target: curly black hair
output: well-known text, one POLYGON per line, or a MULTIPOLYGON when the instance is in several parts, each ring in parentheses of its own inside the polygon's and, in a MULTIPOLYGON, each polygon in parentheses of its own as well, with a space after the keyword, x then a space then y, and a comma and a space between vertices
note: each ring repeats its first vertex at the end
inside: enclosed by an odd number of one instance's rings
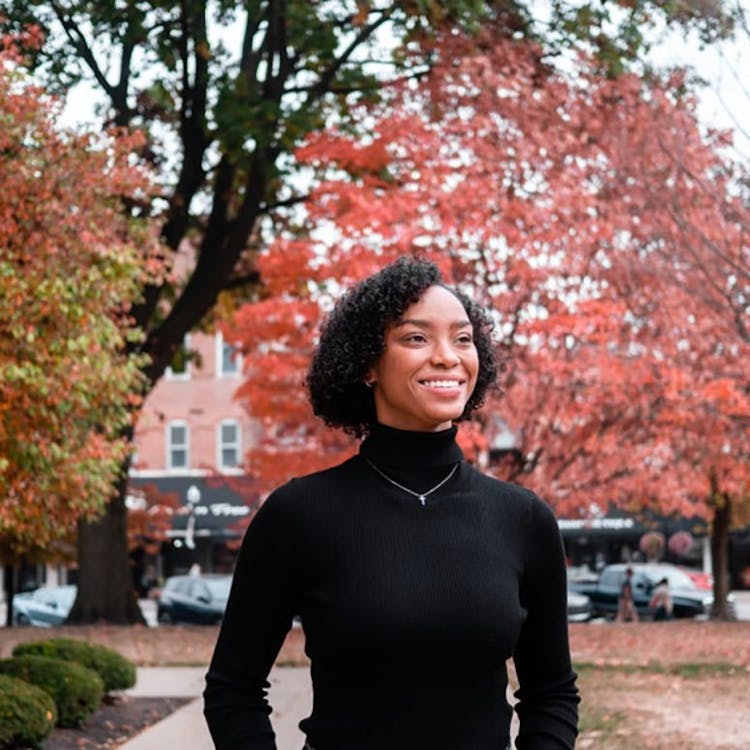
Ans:
POLYGON ((403 315, 407 308, 418 301, 427 289, 433 286, 443 286, 456 296, 463 306, 472 324, 479 364, 477 383, 458 421, 467 419, 481 406, 488 388, 496 382, 498 366, 491 338, 492 322, 486 311, 459 291, 444 284, 436 265, 424 259, 404 255, 347 291, 338 301, 322 327, 319 343, 313 355, 306 380, 313 412, 327 423, 359 438, 366 434, 377 420, 372 390, 364 384, 366 375, 384 353, 386 329, 403 315))

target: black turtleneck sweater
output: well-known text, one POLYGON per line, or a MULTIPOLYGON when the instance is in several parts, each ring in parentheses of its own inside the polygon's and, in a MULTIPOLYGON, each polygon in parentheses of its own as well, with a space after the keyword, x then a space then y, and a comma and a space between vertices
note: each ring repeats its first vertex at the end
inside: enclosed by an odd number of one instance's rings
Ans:
POLYGON ((485 476, 463 461, 453 429, 435 433, 417 433, 376 426, 361 446, 360 453, 339 466, 289 482, 271 494, 254 517, 244 539, 223 624, 206 680, 205 713, 217 750, 276 750, 266 699, 267 676, 295 614, 301 616, 311 665, 314 701, 312 714, 299 724, 316 750, 503 750, 509 742, 510 709, 506 701, 506 660, 513 656, 520 686, 516 708, 520 721, 517 750, 557 750, 575 746, 578 696, 569 656, 564 559, 558 527, 548 506, 527 490, 485 476), (438 483, 459 463, 454 475, 422 503, 378 474, 369 461, 402 485, 423 493, 438 483))

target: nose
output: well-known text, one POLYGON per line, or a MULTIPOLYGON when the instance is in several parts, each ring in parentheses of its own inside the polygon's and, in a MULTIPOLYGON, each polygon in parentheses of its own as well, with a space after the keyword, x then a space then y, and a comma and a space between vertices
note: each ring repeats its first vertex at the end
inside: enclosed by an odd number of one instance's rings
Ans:
POLYGON ((436 341, 431 353, 431 364, 448 368, 458 364, 460 360, 454 348, 449 340, 443 340, 441 339, 436 341))

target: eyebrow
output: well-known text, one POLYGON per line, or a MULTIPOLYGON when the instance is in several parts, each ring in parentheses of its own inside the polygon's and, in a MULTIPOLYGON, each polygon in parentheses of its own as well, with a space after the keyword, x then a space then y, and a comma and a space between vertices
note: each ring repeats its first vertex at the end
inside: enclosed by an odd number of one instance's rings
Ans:
MULTIPOLYGON (((417 319, 398 319, 393 323, 394 327, 398 327, 406 325, 412 325, 423 328, 430 328, 434 326, 430 321, 417 319)), ((454 329, 467 327, 471 327, 471 321, 465 319, 463 320, 459 320, 453 321, 449 326, 454 329)))

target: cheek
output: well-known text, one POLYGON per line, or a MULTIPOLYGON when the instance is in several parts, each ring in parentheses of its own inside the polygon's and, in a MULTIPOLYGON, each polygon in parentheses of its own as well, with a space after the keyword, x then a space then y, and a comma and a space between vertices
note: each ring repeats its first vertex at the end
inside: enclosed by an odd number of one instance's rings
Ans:
POLYGON ((409 364, 405 357, 392 356, 384 356, 378 364, 373 370, 376 379, 380 384, 381 388, 388 390, 397 390, 406 386, 408 382, 410 369, 409 364))
POLYGON ((478 379, 479 369, 479 359, 477 354, 472 359, 468 369, 470 369, 471 375, 472 387, 472 391, 478 379))
POLYGON ((475 378, 477 376, 479 369, 479 355, 475 348, 470 358, 470 368, 475 378))

